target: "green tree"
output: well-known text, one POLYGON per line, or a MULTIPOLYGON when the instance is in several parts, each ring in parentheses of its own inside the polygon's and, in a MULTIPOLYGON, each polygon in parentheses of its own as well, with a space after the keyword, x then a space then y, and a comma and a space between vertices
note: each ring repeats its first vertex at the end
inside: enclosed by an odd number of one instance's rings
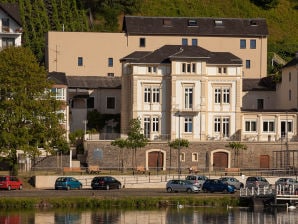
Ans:
POLYGON ((136 159, 137 149, 145 147, 148 143, 148 139, 146 138, 142 132, 141 123, 142 122, 138 119, 132 119, 129 124, 129 130, 128 135, 126 139, 118 139, 112 142, 111 144, 118 147, 123 148, 125 147, 133 150, 132 166, 135 168, 136 168, 136 159))
POLYGON ((21 152, 33 159, 39 152, 38 148, 41 147, 50 152, 54 147, 58 147, 62 151, 67 151, 69 148, 65 138, 65 131, 61 126, 59 122, 61 115, 55 112, 60 109, 61 103, 51 96, 50 90, 51 84, 48 80, 44 68, 40 67, 35 57, 30 49, 19 47, 10 47, 0 51, 0 143, 0 153, 6 157, 10 163, 12 173, 17 175, 17 153, 21 152))
POLYGON ((242 142, 229 142, 226 146, 226 147, 231 148, 234 152, 234 167, 239 167, 239 158, 240 150, 246 150, 247 148, 247 146, 246 145, 241 143, 242 142))
POLYGON ((178 174, 182 173, 181 172, 181 167, 180 154, 181 148, 186 147, 186 148, 189 147, 189 141, 187 139, 183 139, 180 138, 176 139, 168 143, 169 147, 173 148, 178 150, 178 174))

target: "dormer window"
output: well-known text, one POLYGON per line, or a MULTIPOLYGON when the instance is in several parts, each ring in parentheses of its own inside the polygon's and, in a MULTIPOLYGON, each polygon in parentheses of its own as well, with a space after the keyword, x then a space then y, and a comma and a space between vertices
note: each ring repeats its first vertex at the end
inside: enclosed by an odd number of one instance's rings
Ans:
POLYGON ((223 21, 221 20, 215 20, 214 22, 216 26, 223 26, 223 21))
POLYGON ((163 20, 163 25, 166 26, 172 26, 172 20, 168 18, 164 19, 163 20))
POLYGON ((257 26, 257 22, 253 20, 250 20, 250 25, 253 26, 257 26))
POLYGON ((194 26, 198 26, 197 23, 197 21, 193 19, 189 19, 188 22, 188 26, 193 27, 194 26))

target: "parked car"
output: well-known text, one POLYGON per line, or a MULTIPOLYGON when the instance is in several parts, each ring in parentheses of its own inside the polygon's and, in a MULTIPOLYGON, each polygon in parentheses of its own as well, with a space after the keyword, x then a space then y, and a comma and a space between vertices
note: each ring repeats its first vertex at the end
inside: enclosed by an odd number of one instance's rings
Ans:
POLYGON ((55 182, 55 190, 62 189, 68 190, 73 189, 82 189, 82 183, 78 180, 76 178, 70 177, 58 177, 55 182))
POLYGON ((276 189, 279 188, 282 190, 289 190, 291 186, 294 190, 298 189, 298 181, 293 178, 283 177, 281 178, 279 178, 275 183, 275 187, 276 189))
POLYGON ((22 190, 23 188, 23 184, 21 180, 14 176, 0 176, 0 189, 8 189, 6 190, 17 189, 22 190))
POLYGON ((237 179, 238 178, 232 177, 222 177, 218 179, 222 180, 221 181, 230 185, 233 185, 236 189, 240 190, 239 189, 244 187, 244 184, 237 179))
POLYGON ((256 189, 259 188, 270 187, 270 185, 266 178, 259 176, 249 176, 251 177, 247 177, 246 182, 246 186, 245 184, 246 188, 247 188, 251 189, 252 187, 256 189))
POLYGON ((191 182, 195 185, 201 189, 203 184, 204 184, 204 182, 209 178, 203 175, 189 175, 186 177, 186 181, 187 180, 191 182))
POLYGON ((114 189, 121 189, 121 182, 119 181, 115 178, 111 176, 97 176, 92 179, 91 186, 92 189, 107 189, 105 190, 114 189))
POLYGON ((205 192, 212 192, 210 193, 217 192, 223 192, 234 193, 235 191, 235 187, 232 185, 230 185, 218 179, 209 179, 205 181, 202 187, 202 190, 205 192))
POLYGON ((166 187, 167 192, 189 192, 187 193, 198 192, 199 190, 199 188, 191 182, 187 180, 183 180, 175 179, 167 182, 166 187))

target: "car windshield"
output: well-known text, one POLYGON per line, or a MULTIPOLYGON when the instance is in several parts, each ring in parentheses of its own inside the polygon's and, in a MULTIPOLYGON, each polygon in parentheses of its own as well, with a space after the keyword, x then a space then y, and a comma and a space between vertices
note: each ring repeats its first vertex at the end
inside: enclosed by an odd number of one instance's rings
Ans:
POLYGON ((6 179, 6 177, 2 176, 1 178, 0 176, 0 181, 5 181, 6 179))

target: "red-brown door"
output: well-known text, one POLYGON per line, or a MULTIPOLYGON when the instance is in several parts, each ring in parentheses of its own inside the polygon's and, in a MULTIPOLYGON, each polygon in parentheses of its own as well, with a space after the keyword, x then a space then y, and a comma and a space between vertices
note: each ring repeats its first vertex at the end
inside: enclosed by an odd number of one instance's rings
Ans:
POLYGON ((217 152, 213 154, 213 167, 216 171, 216 169, 227 168, 228 166, 228 153, 224 152, 217 152))
POLYGON ((260 168, 269 168, 269 155, 260 155, 260 168))
POLYGON ((159 169, 163 168, 163 153, 159 151, 153 151, 155 152, 150 152, 148 156, 149 156, 148 161, 148 165, 149 169, 159 169))

